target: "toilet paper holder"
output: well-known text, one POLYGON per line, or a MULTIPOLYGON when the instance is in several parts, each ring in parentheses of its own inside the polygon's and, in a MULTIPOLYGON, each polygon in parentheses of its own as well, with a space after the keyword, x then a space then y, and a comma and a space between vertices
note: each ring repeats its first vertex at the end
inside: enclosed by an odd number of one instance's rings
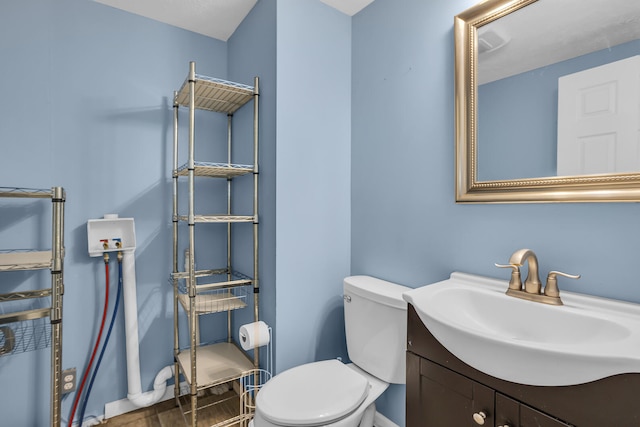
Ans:
POLYGON ((263 320, 251 323, 240 326, 239 330, 240 344, 245 351, 251 350, 257 347, 261 347, 269 344, 271 339, 271 333, 270 328, 263 320))
POLYGON ((245 372, 240 379, 240 392, 241 408, 240 427, 248 427, 255 411, 255 401, 257 394, 264 384, 271 378, 272 366, 272 328, 263 322, 256 322, 243 325, 239 328, 239 339, 244 350, 260 351, 260 348, 266 346, 266 369, 255 369, 245 372), (256 338, 256 334, 261 335, 256 338), (267 334, 266 338, 263 334, 267 334))
POLYGON ((272 328, 263 321, 259 321, 240 326, 238 333, 240 344, 243 350, 248 351, 252 350, 255 351, 261 347, 267 346, 266 368, 267 367, 267 372, 272 373, 272 328))

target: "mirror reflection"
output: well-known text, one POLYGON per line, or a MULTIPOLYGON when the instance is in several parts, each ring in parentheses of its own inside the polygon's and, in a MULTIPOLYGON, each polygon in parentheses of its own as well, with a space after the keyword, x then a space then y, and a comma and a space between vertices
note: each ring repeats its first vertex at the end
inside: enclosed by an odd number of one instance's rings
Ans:
POLYGON ((478 28, 476 45, 477 53, 477 181, 490 181, 545 177, 640 172, 640 2, 625 0, 539 0, 478 28))

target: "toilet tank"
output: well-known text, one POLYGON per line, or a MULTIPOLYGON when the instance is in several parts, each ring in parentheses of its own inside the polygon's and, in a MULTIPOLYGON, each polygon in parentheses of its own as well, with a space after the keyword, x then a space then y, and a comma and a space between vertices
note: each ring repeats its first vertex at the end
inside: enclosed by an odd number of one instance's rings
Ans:
POLYGON ((353 363, 365 371, 386 382, 401 384, 405 384, 407 311, 407 303, 402 299, 402 294, 412 289, 407 287, 368 276, 351 276, 344 279, 344 295, 345 327, 347 346, 349 357, 353 363))

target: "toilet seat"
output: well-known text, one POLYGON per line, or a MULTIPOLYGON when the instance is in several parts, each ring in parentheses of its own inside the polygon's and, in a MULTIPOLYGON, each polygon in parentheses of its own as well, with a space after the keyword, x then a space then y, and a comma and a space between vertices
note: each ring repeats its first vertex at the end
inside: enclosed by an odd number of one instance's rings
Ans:
POLYGON ((337 360, 329 360, 302 365, 292 368, 274 377, 266 383, 257 395, 256 404, 262 417, 274 424, 285 426, 313 426, 324 425, 340 419, 348 415, 360 406, 367 396, 370 388, 367 378, 337 360))

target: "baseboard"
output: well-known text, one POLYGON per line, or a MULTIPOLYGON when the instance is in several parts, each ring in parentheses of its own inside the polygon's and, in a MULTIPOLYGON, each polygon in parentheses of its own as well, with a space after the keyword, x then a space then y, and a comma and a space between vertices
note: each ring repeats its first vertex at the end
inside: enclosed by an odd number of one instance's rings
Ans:
POLYGON ((377 427, 399 427, 399 426, 378 412, 376 412, 374 418, 374 426, 377 427))
MULTIPOLYGON (((130 400, 125 398, 114 402, 109 402, 105 404, 105 412, 104 416, 106 420, 107 419, 140 409, 141 408, 133 404, 130 400)), ((167 387, 164 396, 158 401, 164 401, 173 398, 174 394, 173 387, 167 387)))
MULTIPOLYGON (((125 398, 117 401, 106 403, 105 408, 104 418, 107 419, 140 409, 141 408, 133 404, 130 400, 125 398)), ((159 402, 168 400, 174 398, 174 386, 172 385, 166 387, 165 393, 159 402)), ((184 394, 188 393, 188 385, 185 381, 180 384, 181 389, 184 394)))

